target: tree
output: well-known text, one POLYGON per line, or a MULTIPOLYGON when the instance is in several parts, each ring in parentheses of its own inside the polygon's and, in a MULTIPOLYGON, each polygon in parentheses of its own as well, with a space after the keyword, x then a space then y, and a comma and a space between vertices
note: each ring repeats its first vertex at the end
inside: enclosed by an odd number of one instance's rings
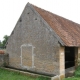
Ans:
POLYGON ((5 48, 5 46, 9 36, 7 35, 6 34, 3 38, 3 39, 2 43, 0 40, 0 48, 5 48))
POLYGON ((2 48, 2 44, 0 40, 0 48, 2 48))

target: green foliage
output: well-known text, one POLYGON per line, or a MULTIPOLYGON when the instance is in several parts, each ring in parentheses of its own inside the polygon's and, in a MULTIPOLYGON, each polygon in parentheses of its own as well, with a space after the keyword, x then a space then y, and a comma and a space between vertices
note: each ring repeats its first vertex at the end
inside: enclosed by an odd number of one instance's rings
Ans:
POLYGON ((3 47, 1 40, 0 42, 0 48, 2 48, 2 45, 3 47))
POLYGON ((79 65, 75 72, 75 77, 80 77, 80 65, 79 65))
POLYGON ((0 48, 5 48, 5 46, 9 36, 5 35, 3 38, 3 39, 2 43, 0 40, 0 48))
POLYGON ((63 80, 80 80, 80 77, 68 77, 70 78, 66 78, 63 80))

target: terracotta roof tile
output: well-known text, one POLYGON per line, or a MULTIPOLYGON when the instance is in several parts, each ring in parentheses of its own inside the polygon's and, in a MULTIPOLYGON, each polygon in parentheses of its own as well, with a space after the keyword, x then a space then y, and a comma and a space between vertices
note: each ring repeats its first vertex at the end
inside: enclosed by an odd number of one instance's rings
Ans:
POLYGON ((59 16, 47 11, 37 7, 33 5, 34 8, 42 17, 50 26, 61 39, 65 44, 63 45, 68 46, 80 46, 80 25, 71 21, 59 16))

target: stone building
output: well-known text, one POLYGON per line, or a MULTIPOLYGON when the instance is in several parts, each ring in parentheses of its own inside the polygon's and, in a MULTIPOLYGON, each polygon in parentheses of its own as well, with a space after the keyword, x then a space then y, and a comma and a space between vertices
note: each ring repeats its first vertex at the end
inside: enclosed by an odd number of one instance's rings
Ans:
POLYGON ((80 55, 79 56, 80 52, 80 25, 64 18, 47 11, 37 7, 29 3, 28 3, 25 8, 17 23, 8 40, 6 47, 6 51, 9 55, 9 67, 11 67, 26 70, 42 74, 50 75, 52 76, 57 75, 62 76, 64 77, 67 72, 68 74, 68 69, 71 70, 75 70, 75 69, 77 66, 77 61, 80 55))

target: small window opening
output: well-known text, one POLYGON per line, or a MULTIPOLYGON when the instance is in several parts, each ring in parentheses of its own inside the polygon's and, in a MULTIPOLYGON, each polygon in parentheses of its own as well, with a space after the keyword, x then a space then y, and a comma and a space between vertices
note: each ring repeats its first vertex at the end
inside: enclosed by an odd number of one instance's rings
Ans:
POLYGON ((22 22, 22 19, 20 18, 19 22, 22 22))
POLYGON ((37 20, 37 18, 34 19, 37 20))
POLYGON ((29 12, 26 14, 31 14, 29 12))

